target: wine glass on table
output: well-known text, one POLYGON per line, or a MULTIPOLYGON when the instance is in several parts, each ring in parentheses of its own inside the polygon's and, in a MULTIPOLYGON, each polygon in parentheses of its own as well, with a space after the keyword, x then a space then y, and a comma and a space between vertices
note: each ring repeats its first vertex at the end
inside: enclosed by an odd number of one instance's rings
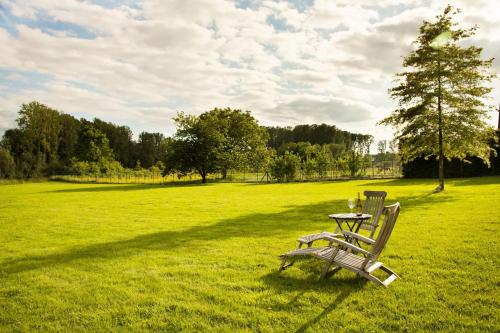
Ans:
POLYGON ((350 209, 351 215, 353 212, 354 207, 355 209, 355 200, 354 198, 350 198, 349 200, 348 198, 348 206, 350 209))

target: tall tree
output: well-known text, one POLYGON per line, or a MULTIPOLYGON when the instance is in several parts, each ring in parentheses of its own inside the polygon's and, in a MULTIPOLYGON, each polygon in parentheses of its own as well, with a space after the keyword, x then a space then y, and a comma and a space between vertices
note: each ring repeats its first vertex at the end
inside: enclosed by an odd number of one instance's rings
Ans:
POLYGON ((224 139, 224 134, 219 131, 217 127, 197 116, 187 115, 181 112, 174 118, 177 128, 172 147, 173 148, 167 160, 166 167, 164 174, 175 172, 185 174, 193 170, 199 173, 202 178, 202 183, 206 183, 206 178, 209 173, 215 172, 219 169, 218 158, 224 139))
POLYGON ((136 157, 141 163, 142 167, 149 168, 155 165, 159 161, 163 162, 166 157, 168 146, 168 139, 163 136, 165 135, 159 133, 140 132, 138 140, 136 147, 136 157))
POLYGON ((58 151, 59 158, 63 164, 69 164, 70 159, 75 156, 81 127, 80 121, 72 116, 68 114, 60 114, 60 122, 61 126, 60 135, 60 139, 58 151))
POLYGON ((215 124, 219 124, 219 131, 224 134, 224 140, 219 155, 220 170, 224 179, 229 169, 237 169, 252 166, 252 160, 256 151, 265 147, 268 137, 267 131, 263 128, 259 126, 255 118, 251 115, 249 111, 234 110, 229 108, 221 109, 216 108, 207 113, 201 115, 200 118, 215 124))
POLYGON ((37 176, 48 163, 56 161, 58 157, 59 135, 61 126, 60 123, 60 113, 56 110, 50 108, 43 104, 34 101, 27 104, 23 104, 19 112, 19 117, 17 121, 19 128, 24 134, 27 140, 32 143, 33 153, 35 157, 35 173, 37 176))
POLYGON ((23 178, 37 176, 36 163, 36 157, 33 152, 33 145, 22 130, 16 128, 7 130, 4 134, 2 142, 2 146, 8 150, 14 159, 16 166, 16 172, 17 176, 23 178))
POLYGON ((16 172, 16 165, 14 159, 11 154, 9 150, 2 147, 0 147, 0 178, 12 178, 15 176, 16 172))
POLYGON ((93 126, 101 132, 105 134, 108 139, 110 147, 116 160, 118 160, 122 165, 131 167, 135 160, 132 154, 132 148, 133 144, 132 139, 132 132, 128 126, 120 126, 110 122, 106 122, 101 120, 95 117, 93 121, 93 126))
POLYGON ((216 108, 199 116, 186 115, 181 112, 175 119, 177 129, 172 146, 172 150, 167 160, 165 173, 176 172, 184 173, 194 170, 199 173, 202 178, 202 182, 206 182, 206 178, 209 173, 220 172, 224 175, 228 169, 250 165, 252 157, 257 151, 261 154, 267 140, 267 133, 248 112, 237 110, 216 108))
POLYGON ((79 137, 77 150, 79 158, 84 161, 93 162, 98 162, 104 160, 114 160, 113 152, 109 145, 109 141, 106 135, 96 128, 92 123, 82 119, 82 129, 79 137))
POLYGON ((447 6, 443 13, 437 17, 435 22, 424 21, 420 29, 420 34, 415 43, 417 47, 402 61, 407 70, 396 75, 399 79, 398 85, 389 90, 390 95, 399 102, 399 107, 388 117, 380 122, 395 126, 401 159, 407 162, 419 157, 437 156, 439 166, 439 184, 435 191, 444 190, 444 159, 456 158, 463 160, 470 156, 477 156, 489 165, 490 148, 488 142, 493 136, 493 129, 484 122, 489 108, 483 98, 493 89, 486 84, 495 76, 489 72, 493 59, 481 60, 482 48, 474 46, 465 47, 460 44, 461 41, 475 34, 477 26, 467 29, 458 28, 452 17, 460 11, 447 6))

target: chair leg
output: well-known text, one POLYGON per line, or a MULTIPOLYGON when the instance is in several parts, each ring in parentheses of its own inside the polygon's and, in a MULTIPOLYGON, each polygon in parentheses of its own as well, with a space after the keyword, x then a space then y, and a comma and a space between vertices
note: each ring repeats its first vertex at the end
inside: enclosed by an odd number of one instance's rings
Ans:
POLYGON ((329 270, 332 265, 332 263, 331 261, 327 261, 324 266, 320 277, 321 280, 325 279, 327 277, 329 270))
MULTIPOLYGON (((285 266, 283 262, 282 265, 280 268, 280 272, 281 271, 291 266, 295 263, 296 259, 290 259, 290 262, 286 265, 285 266)), ((307 247, 310 248, 312 246, 312 242, 305 243, 299 242, 297 249, 301 249, 304 244, 307 244, 307 247)))
POLYGON ((285 256, 282 260, 281 264, 279 268, 279 272, 280 272, 284 270, 292 264, 294 263, 292 263, 287 265, 286 262, 286 258, 285 256))
POLYGON ((372 275, 368 273, 362 272, 358 272, 359 275, 373 282, 374 282, 379 285, 384 286, 385 286, 381 280, 372 275))
POLYGON ((332 276, 342 268, 339 266, 337 266, 327 272, 326 277, 326 278, 330 278, 332 276))

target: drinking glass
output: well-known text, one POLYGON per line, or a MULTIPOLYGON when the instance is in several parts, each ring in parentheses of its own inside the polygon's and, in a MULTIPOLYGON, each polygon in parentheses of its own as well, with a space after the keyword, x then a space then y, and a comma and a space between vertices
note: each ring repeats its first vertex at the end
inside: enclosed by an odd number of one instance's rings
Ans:
POLYGON ((350 212, 353 213, 353 210, 355 206, 355 202, 354 198, 350 198, 349 200, 348 198, 348 207, 350 208, 350 212))

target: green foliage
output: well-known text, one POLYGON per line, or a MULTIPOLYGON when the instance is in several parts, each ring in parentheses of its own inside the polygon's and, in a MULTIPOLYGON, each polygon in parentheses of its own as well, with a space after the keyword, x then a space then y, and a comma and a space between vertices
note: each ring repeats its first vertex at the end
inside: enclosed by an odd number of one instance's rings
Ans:
POLYGON ((377 149, 378 153, 376 157, 377 161, 384 161, 386 157, 388 146, 387 140, 379 140, 377 144, 377 149))
POLYGON ((470 156, 477 156, 489 163, 490 148, 488 142, 494 135, 493 129, 485 123, 489 106, 485 104, 485 96, 493 89, 487 85, 495 76, 489 72, 493 59, 481 60, 482 48, 474 46, 464 47, 462 41, 475 34, 477 27, 469 29, 456 28, 457 24, 452 21, 453 17, 457 12, 449 5, 442 15, 438 15, 435 22, 424 21, 420 29, 420 34, 415 43, 416 47, 404 60, 403 65, 407 70, 397 75, 399 83, 389 91, 392 97, 399 102, 399 107, 380 123, 395 126, 399 145, 399 152, 403 161, 407 162, 419 157, 437 156, 439 160, 456 158, 462 160, 470 156))
POLYGON ((81 127, 80 123, 77 119, 70 115, 66 114, 60 114, 60 120, 61 128, 59 136, 60 136, 60 141, 58 151, 59 159, 64 163, 69 162, 71 158, 75 156, 77 152, 78 139, 80 134, 81 127))
POLYGON ((357 145, 369 144, 371 136, 353 134, 339 130, 329 125, 299 125, 292 129, 268 128, 261 127, 248 111, 225 109, 215 109, 197 116, 179 115, 177 119, 178 129, 175 138, 166 138, 160 133, 141 132, 137 142, 132 140, 132 134, 128 126, 120 126, 95 118, 92 122, 84 119, 79 120, 70 115, 61 113, 37 102, 22 105, 18 121, 19 127, 5 132, 0 145, 8 150, 15 163, 16 177, 38 177, 44 175, 73 173, 77 175, 93 176, 97 177, 117 173, 119 168, 113 161, 117 160, 123 167, 135 169, 129 173, 139 177, 158 173, 159 162, 164 163, 163 175, 174 174, 180 177, 198 173, 205 182, 208 174, 219 173, 225 178, 228 170, 239 170, 243 172, 270 173, 277 155, 283 155, 288 151, 299 157, 301 164, 296 168, 311 177, 325 177, 333 162, 357 145), (280 145, 277 152, 266 145, 270 134, 274 135, 274 141, 289 138, 293 140, 280 145), (339 142, 326 144, 312 144, 308 142, 292 142, 301 138, 322 142, 339 142))
POLYGON ((119 161, 123 166, 127 166, 131 167, 134 160, 138 156, 133 156, 134 154, 133 149, 134 143, 132 140, 132 132, 128 126, 119 126, 109 122, 106 122, 96 118, 94 118, 92 125, 106 136, 109 142, 109 146, 113 153, 113 158, 119 161))
POLYGON ((71 159, 71 168, 72 174, 84 176, 112 176, 124 174, 125 170, 119 162, 114 160, 105 159, 101 159, 97 161, 81 161, 75 158, 71 159))
POLYGON ((165 164, 161 161, 158 161, 157 163, 150 168, 150 170, 153 174, 157 175, 162 173, 165 168, 165 164))
POLYGON ((111 160, 114 158, 113 153, 109 145, 109 141, 105 134, 98 130, 92 123, 83 120, 81 134, 78 143, 78 157, 82 160, 92 162, 97 162, 103 159, 106 160, 111 160))
POLYGON ((72 158, 70 166, 72 174, 77 175, 82 175, 80 176, 87 175, 92 175, 93 173, 91 170, 90 162, 85 161, 81 161, 75 158, 72 158))
POLYGON ((350 147, 354 141, 362 141, 367 140, 371 137, 370 135, 356 134, 340 130, 333 125, 321 124, 306 124, 304 125, 298 125, 294 127, 266 127, 266 129, 269 134, 268 146, 277 150, 284 145, 291 143, 308 142, 313 145, 317 144, 321 145, 328 144, 337 144, 346 147, 350 147))
POLYGON ((330 149, 325 145, 319 147, 316 153, 316 156, 317 166, 316 170, 321 178, 325 177, 327 173, 327 172, 331 167, 333 163, 333 158, 330 149))
POLYGON ((288 151, 287 151, 282 155, 278 155, 274 160, 271 169, 271 173, 272 177, 280 182, 288 182, 294 180, 300 168, 301 160, 300 162, 300 157, 288 151))
POLYGON ((249 166, 253 163, 252 158, 259 154, 261 162, 265 163, 265 151, 266 133, 249 113, 240 110, 222 109, 215 109, 196 116, 179 113, 175 119, 177 130, 172 143, 172 151, 168 155, 164 174, 174 173, 186 174, 192 171, 199 173, 202 178, 202 183, 206 182, 206 176, 210 173, 221 172, 224 178, 227 171, 232 168, 249 166))
POLYGON ((359 176, 361 169, 362 159, 362 155, 358 152, 354 150, 351 150, 351 151, 347 153, 347 164, 349 172, 351 177, 354 177, 359 176))
POLYGON ((36 176, 36 157, 33 153, 33 149, 32 144, 22 130, 18 129, 9 129, 4 134, 2 142, 3 147, 9 150, 16 164, 17 175, 22 178, 36 176))
POLYGON ((33 176, 38 176, 42 175, 48 163, 58 160, 59 134, 61 129, 60 118, 59 120, 60 113, 56 110, 50 108, 38 102, 31 102, 21 106, 17 122, 25 141, 29 142, 29 150, 24 152, 28 166, 28 175, 33 176), (31 156, 26 156, 31 153, 31 156))
POLYGON ((142 167, 146 168, 150 168, 160 161, 165 161, 167 157, 167 152, 171 143, 171 138, 166 138, 160 133, 153 133, 143 132, 140 133, 138 142, 136 146, 136 157, 141 163, 142 167))
POLYGON ((113 176, 116 175, 121 174, 125 171, 124 170, 123 166, 117 161, 108 159, 102 159, 97 163, 99 164, 100 172, 101 174, 109 176, 113 176))
POLYGON ((96 118, 91 122, 84 119, 79 120, 70 115, 59 112, 37 102, 32 102, 27 104, 23 104, 19 112, 18 128, 6 130, 0 145, 8 150, 15 162, 16 176, 21 177, 37 177, 56 173, 63 174, 77 170, 78 174, 86 170, 85 174, 105 174, 111 172, 116 172, 117 167, 112 161, 116 159, 123 166, 134 167, 137 160, 148 168, 160 161, 164 161, 170 139, 158 133, 141 133, 138 144, 132 140, 132 133, 127 126, 119 126, 96 118), (80 161, 87 161, 92 173, 82 165, 76 166, 75 158, 80 161))
POLYGON ((224 134, 218 131, 217 127, 207 122, 196 116, 179 113, 175 119, 177 129, 172 146, 172 151, 168 154, 165 172, 166 175, 175 172, 179 174, 186 174, 194 170, 199 173, 202 178, 202 183, 206 182, 206 176, 210 173, 216 172, 219 168, 217 159, 224 139, 224 134))
POLYGON ((0 147, 0 179, 3 178, 14 178, 16 173, 16 165, 14 159, 10 153, 10 151, 4 148, 0 147))

